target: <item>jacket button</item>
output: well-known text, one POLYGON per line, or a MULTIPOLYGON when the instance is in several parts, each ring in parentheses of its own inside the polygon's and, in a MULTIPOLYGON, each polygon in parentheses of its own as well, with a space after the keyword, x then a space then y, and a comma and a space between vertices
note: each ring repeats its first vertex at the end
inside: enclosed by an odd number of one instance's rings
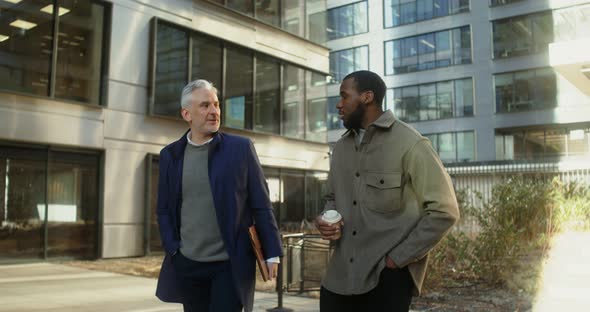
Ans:
POLYGON ((361 176, 360 175, 357 171, 355 175, 357 176, 355 177, 357 177, 361 176))
POLYGON ((356 205, 357 203, 357 201, 355 199, 353 202, 353 205, 356 205))
POLYGON ((382 180, 384 179, 380 180, 380 184, 384 184, 384 180, 382 180))
POLYGON ((353 261, 353 258, 350 258, 350 263, 353 263, 354 259, 353 261))
POLYGON ((352 235, 355 236, 357 232, 355 230, 354 232, 353 230, 352 235))

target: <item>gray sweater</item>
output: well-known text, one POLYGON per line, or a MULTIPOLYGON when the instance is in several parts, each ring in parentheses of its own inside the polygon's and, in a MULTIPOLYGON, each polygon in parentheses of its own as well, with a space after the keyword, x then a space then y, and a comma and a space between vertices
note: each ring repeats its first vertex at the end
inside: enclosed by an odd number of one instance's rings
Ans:
POLYGON ((181 233, 181 246, 180 251, 186 257, 192 260, 202 262, 208 262, 228 260, 229 256, 226 252, 218 224, 208 174, 208 154, 209 144, 198 146, 187 144, 185 149, 182 179, 181 233))

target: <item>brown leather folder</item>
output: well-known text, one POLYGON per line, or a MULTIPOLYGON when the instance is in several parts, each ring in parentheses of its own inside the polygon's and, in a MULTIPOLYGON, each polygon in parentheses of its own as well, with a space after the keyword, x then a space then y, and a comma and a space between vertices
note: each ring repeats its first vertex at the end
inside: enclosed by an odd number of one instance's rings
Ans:
POLYGON ((249 231, 250 240, 255 254, 257 263, 261 273, 264 282, 270 280, 268 268, 266 264, 262 250, 262 246, 257 233, 255 226, 254 225, 249 227, 248 231, 249 231))

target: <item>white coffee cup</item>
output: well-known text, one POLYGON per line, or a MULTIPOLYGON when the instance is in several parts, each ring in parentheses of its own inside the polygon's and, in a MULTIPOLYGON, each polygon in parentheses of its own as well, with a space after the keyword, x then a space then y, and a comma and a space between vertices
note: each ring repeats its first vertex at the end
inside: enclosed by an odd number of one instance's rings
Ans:
POLYGON ((322 220, 332 225, 333 224, 335 224, 341 221, 342 220, 342 216, 340 215, 338 211, 334 210, 326 210, 322 215, 322 220))

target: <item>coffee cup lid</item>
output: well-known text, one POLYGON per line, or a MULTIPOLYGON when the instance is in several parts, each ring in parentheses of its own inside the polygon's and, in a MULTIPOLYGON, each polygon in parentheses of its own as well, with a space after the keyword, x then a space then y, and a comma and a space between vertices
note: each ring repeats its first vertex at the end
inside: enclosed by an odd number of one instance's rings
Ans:
POLYGON ((329 210, 325 211, 322 217, 324 221, 332 223, 335 223, 340 221, 342 217, 341 216, 336 210, 329 210))

